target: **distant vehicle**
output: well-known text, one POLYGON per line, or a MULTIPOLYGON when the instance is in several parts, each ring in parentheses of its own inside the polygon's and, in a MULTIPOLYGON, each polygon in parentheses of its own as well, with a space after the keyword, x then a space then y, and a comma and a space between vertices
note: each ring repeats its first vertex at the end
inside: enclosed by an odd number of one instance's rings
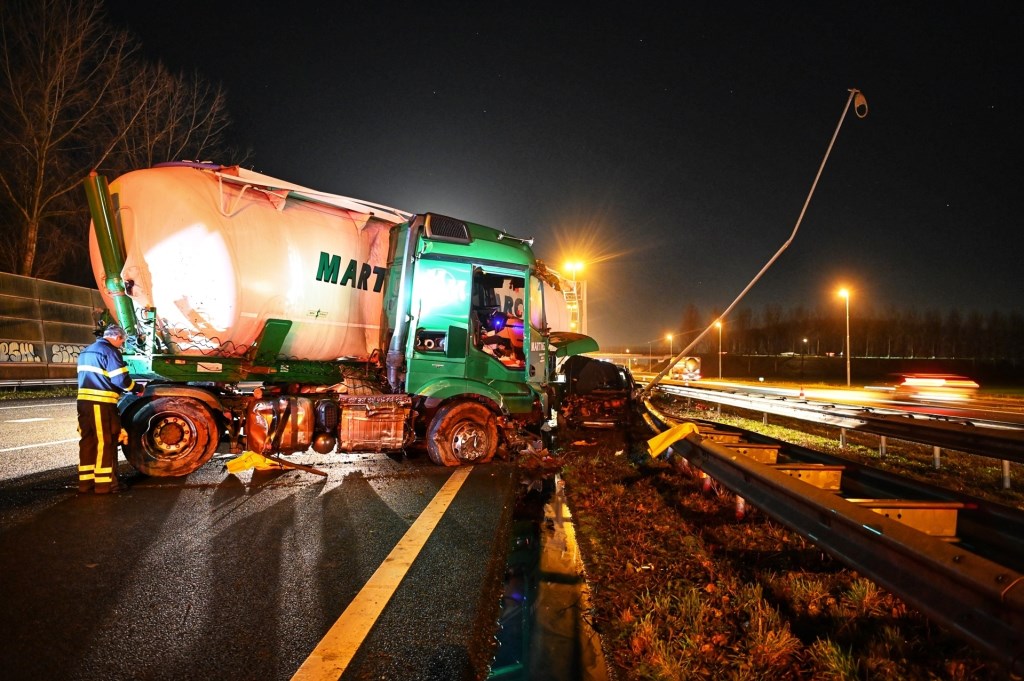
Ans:
POLYGON ((701 380, 701 359, 698 357, 684 357, 672 367, 669 377, 676 380, 689 381, 701 380))
POLYGON ((894 395, 896 399, 955 401, 971 399, 976 396, 979 386, 977 382, 967 377, 949 374, 933 374, 915 373, 901 375, 901 380, 895 388, 894 395))

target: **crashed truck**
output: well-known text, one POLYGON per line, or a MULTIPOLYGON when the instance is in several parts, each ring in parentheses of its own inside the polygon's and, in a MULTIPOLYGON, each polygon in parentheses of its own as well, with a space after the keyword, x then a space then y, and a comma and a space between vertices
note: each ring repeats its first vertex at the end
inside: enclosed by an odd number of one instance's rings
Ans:
POLYGON ((111 317, 128 331, 125 360, 142 393, 123 396, 118 406, 127 439, 125 455, 136 469, 152 476, 183 476, 206 464, 222 444, 231 452, 252 451, 267 455, 361 451, 394 452, 424 440, 431 461, 447 466, 490 461, 500 445, 514 445, 554 421, 556 361, 598 348, 593 338, 568 331, 569 317, 561 278, 534 257, 531 241, 491 228, 433 213, 415 214, 306 188, 243 169, 207 163, 176 162, 127 173, 110 183, 94 173, 85 181, 92 217, 90 248, 93 271, 111 317))

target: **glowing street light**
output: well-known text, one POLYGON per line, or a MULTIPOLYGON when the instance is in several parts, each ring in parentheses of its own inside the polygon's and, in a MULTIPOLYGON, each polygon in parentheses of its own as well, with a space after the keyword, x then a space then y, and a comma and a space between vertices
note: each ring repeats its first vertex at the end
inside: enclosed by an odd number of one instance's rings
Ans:
POLYGON ((719 340, 718 357, 719 379, 723 378, 722 377, 722 328, 723 326, 721 320, 715 322, 715 325, 718 330, 719 334, 719 340))
POLYGON ((631 371, 632 368, 631 363, 630 348, 626 348, 627 360, 627 365, 630 371, 631 371))
POLYGON ((851 357, 850 340, 849 304, 850 298, 850 290, 843 288, 839 290, 838 295, 845 300, 846 324, 846 336, 844 353, 846 357, 846 380, 848 388, 851 384, 851 376, 850 361, 851 357))
POLYGON ((582 272, 584 268, 584 263, 580 261, 567 261, 565 264, 565 268, 567 272, 571 273, 572 280, 575 284, 576 278, 577 272, 582 272))
POLYGON ((667 334, 666 338, 669 342, 670 346, 670 357, 674 356, 673 345, 673 335, 671 334, 667 334))

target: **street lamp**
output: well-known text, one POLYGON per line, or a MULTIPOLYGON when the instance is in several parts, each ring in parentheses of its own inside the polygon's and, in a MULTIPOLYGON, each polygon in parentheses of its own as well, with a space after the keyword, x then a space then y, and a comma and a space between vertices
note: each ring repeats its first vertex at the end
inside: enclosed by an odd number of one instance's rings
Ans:
POLYGON ((803 337, 802 342, 801 362, 800 367, 800 378, 801 382, 803 381, 805 357, 807 352, 807 347, 808 339, 803 337))
POLYGON ((719 339, 718 358, 719 379, 722 379, 722 328, 723 326, 721 321, 716 321, 715 324, 718 330, 719 339))
POLYGON ((674 356, 673 343, 673 335, 668 333, 666 337, 669 342, 670 346, 670 357, 674 356))
POLYGON ((573 331, 581 330, 580 299, 576 276, 578 272, 582 271, 584 267, 583 261, 567 261, 564 268, 571 274, 572 280, 572 298, 569 302, 570 322, 570 329, 573 331))
POLYGON ((850 360, 851 360, 849 311, 850 291, 844 287, 837 294, 845 300, 846 326, 846 330, 845 349, 844 353, 846 357, 846 380, 848 388, 851 384, 851 377, 850 360))
POLYGON ((631 366, 631 359, 630 352, 629 348, 626 349, 627 359, 627 366, 630 371, 631 371, 632 367, 631 366))

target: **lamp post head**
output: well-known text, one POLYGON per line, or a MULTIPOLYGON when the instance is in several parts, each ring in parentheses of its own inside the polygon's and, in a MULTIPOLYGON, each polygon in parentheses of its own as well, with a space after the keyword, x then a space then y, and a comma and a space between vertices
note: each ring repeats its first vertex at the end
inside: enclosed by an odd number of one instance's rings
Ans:
POLYGON ((850 296, 850 292, 847 288, 843 288, 838 291, 838 296, 848 300, 850 296))
POLYGON ((577 273, 583 271, 584 267, 584 263, 581 261, 566 261, 565 266, 565 270, 571 274, 573 281, 575 281, 577 273))

